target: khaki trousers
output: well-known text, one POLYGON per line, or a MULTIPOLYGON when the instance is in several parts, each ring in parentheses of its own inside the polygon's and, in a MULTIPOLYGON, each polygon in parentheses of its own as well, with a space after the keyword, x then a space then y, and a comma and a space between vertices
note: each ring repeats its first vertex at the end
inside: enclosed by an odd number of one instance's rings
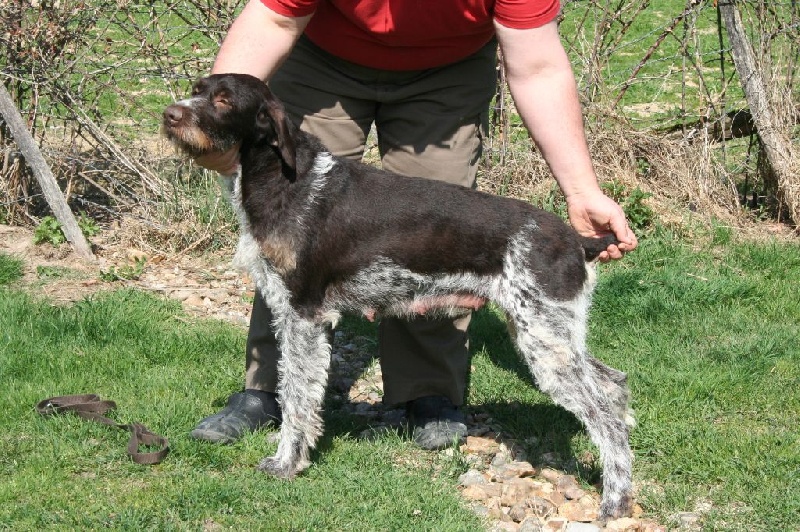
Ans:
MULTIPOLYGON (((334 155, 361 159, 372 124, 376 128, 382 168, 401 174, 424 177, 474 187, 483 134, 488 123, 488 111, 495 85, 495 44, 491 43, 475 54, 459 62, 439 68, 417 71, 377 70, 353 64, 326 53, 302 37, 285 63, 269 82, 270 88, 283 102, 290 116, 304 130, 316 135, 334 155)), ((467 327, 471 316, 467 314, 454 320, 435 320, 422 317, 414 320, 382 319, 379 325, 379 352, 384 382, 384 404, 393 405, 431 395, 447 396, 456 406, 463 403, 469 367, 467 327)), ((246 387, 273 392, 277 389, 277 366, 280 355, 271 325, 272 315, 258 295, 254 303, 247 344, 246 387)))

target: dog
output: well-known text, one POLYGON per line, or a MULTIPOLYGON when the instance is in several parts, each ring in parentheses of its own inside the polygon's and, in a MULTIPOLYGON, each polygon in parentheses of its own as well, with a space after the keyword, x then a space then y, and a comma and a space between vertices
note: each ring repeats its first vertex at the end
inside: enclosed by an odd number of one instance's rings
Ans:
POLYGON ((542 391, 579 418, 600 450, 604 470, 601 518, 629 515, 632 503, 631 458, 628 430, 632 420, 625 374, 590 356, 585 344, 587 317, 595 275, 594 259, 616 239, 582 237, 556 216, 525 203, 438 181, 401 176, 331 155, 317 138, 299 130, 289 119, 281 103, 261 80, 248 75, 222 74, 199 79, 189 97, 164 109, 162 130, 181 152, 194 157, 239 146, 240 170, 224 180, 240 222, 240 237, 234 262, 247 269, 274 315, 274 326, 281 351, 278 392, 283 415, 277 452, 261 461, 258 469, 279 477, 291 478, 310 465, 309 454, 323 430, 321 411, 330 362, 329 327, 334 327, 343 313, 357 313, 373 319, 379 316, 411 317, 421 314, 458 315, 492 300, 506 312, 518 348, 542 391))

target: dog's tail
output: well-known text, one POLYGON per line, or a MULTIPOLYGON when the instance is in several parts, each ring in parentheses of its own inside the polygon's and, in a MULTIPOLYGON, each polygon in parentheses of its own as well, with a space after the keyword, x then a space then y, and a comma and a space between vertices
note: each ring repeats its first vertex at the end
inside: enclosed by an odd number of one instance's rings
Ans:
POLYGON ((589 262, 597 258, 600 253, 606 250, 609 245, 614 244, 618 244, 619 240, 613 234, 597 238, 595 237, 589 237, 579 236, 584 252, 586 261, 589 262))

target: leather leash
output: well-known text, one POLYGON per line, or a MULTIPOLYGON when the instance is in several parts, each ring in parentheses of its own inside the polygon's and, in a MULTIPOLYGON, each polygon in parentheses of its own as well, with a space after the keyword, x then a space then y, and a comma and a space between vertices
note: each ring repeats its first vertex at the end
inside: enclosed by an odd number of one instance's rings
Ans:
POLYGON ((131 435, 127 448, 127 453, 135 463, 146 465, 158 464, 165 458, 169 451, 169 442, 166 438, 152 432, 145 426, 139 423, 122 424, 102 415, 116 408, 116 402, 108 400, 101 400, 97 394, 83 394, 52 397, 41 401, 35 407, 39 414, 46 416, 71 412, 82 418, 105 425, 129 431, 131 435), (147 452, 139 452, 139 446, 159 447, 157 451, 147 452))

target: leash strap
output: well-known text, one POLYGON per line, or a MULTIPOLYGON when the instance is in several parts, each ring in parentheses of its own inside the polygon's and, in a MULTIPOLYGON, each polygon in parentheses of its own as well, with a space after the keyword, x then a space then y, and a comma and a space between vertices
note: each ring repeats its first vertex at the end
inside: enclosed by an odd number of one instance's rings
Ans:
POLYGON ((127 448, 127 453, 136 464, 151 465, 160 463, 165 458, 169 451, 169 442, 166 438, 152 432, 145 426, 139 423, 121 424, 103 415, 116 408, 116 402, 108 400, 101 400, 97 394, 83 394, 52 397, 41 401, 35 407, 37 412, 41 415, 46 416, 71 412, 84 419, 112 427, 127 430, 131 433, 127 448), (151 452, 139 452, 139 446, 157 447, 159 449, 151 452))

